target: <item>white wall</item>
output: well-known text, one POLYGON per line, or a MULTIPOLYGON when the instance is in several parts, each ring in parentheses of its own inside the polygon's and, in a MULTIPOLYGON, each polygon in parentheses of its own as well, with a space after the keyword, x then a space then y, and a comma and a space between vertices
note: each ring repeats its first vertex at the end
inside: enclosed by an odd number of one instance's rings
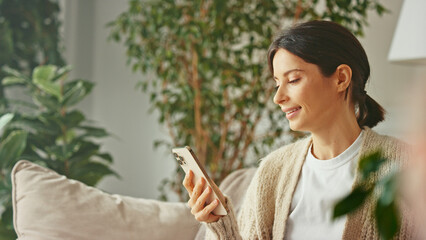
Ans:
MULTIPOLYGON (((403 0, 387 0, 382 2, 386 7, 390 9, 391 13, 385 15, 381 18, 374 14, 370 19, 370 25, 365 32, 366 38, 360 39, 365 49, 370 60, 371 74, 370 83, 367 88, 367 92, 388 111, 385 122, 379 124, 375 129, 380 132, 395 136, 402 137, 404 128, 404 117, 401 113, 404 108, 407 108, 406 93, 408 88, 412 87, 414 81, 423 78, 426 82, 426 66, 416 66, 391 63, 387 60, 391 43, 398 19, 403 0)), ((419 23, 426 27, 424 23, 419 23)))
MULTIPOLYGON (((127 0, 65 1, 65 41, 68 62, 74 66, 73 76, 88 78, 96 83, 93 93, 87 101, 81 106, 91 119, 95 120, 98 125, 104 127, 119 137, 105 140, 104 150, 112 153, 115 160, 114 169, 122 175, 122 179, 107 178, 99 186, 109 192, 139 197, 154 198, 158 196, 157 187, 161 179, 170 176, 174 167, 174 163, 171 156, 161 151, 154 151, 152 147, 154 140, 167 137, 165 130, 157 124, 156 115, 149 115, 147 111, 149 107, 148 98, 134 88, 137 81, 143 77, 139 74, 132 74, 130 68, 126 66, 125 48, 120 44, 112 42, 107 42, 108 31, 104 24, 116 18, 118 14, 127 9, 127 0)), ((392 64, 386 60, 402 2, 398 0, 387 0, 382 2, 391 10, 391 14, 387 14, 381 18, 373 14, 370 18, 370 26, 365 30, 366 37, 361 40, 369 57, 372 71, 371 82, 367 89, 368 93, 388 110, 387 120, 375 129, 379 132, 397 136, 401 136, 401 125, 399 121, 399 112, 404 106, 404 98, 402 94, 406 88, 412 84, 414 79, 424 77, 426 82, 426 66, 407 66, 392 64)))

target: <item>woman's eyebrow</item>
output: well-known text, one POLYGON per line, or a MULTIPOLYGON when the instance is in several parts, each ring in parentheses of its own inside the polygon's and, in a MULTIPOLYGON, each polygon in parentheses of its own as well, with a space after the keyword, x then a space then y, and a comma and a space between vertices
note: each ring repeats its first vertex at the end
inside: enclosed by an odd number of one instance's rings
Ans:
MULTIPOLYGON (((304 70, 296 68, 297 69, 293 69, 286 71, 283 75, 283 77, 285 77, 292 72, 299 71, 304 71, 304 70)), ((275 75, 274 78, 274 79, 278 79, 275 75)))

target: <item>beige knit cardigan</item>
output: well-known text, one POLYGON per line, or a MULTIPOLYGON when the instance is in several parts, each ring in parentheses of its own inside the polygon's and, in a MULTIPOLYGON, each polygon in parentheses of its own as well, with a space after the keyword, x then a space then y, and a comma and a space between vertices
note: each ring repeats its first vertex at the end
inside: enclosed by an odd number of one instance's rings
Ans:
MULTIPOLYGON (((284 239, 291 203, 307 152, 312 140, 310 136, 291 144, 280 148, 271 153, 262 160, 258 170, 249 186, 237 221, 231 204, 231 212, 216 222, 207 224, 208 228, 205 239, 284 239)), ((385 157, 390 159, 378 175, 382 175, 388 172, 394 167, 398 167, 407 159, 407 150, 403 143, 394 138, 377 134, 369 128, 365 128, 361 149, 357 159, 381 147, 385 157)), ((371 208, 373 201, 369 198, 361 209, 353 214, 348 215, 342 239, 356 240, 361 239, 380 239, 374 221, 371 208)), ((414 234, 412 224, 405 209, 402 215, 402 225, 397 239, 414 239, 414 234)), ((356 175, 358 180, 354 182, 353 187, 357 186, 360 176, 356 175)))

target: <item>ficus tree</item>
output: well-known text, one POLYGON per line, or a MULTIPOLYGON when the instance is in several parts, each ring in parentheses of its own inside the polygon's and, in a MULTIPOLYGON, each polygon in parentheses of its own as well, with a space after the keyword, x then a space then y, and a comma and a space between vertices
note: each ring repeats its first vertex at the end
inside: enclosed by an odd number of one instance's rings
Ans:
MULTIPOLYGON (((279 0, 271 1, 249 0, 166 0, 152 1, 130 0, 129 8, 108 25, 110 29, 110 38, 125 45, 129 63, 134 71, 151 74, 143 77, 138 85, 142 91, 150 95, 151 109, 159 111, 159 122, 165 125, 170 136, 170 141, 161 141, 156 143, 167 147, 188 145, 192 146, 200 160, 207 168, 212 178, 218 183, 233 170, 242 168, 251 163, 250 159, 263 155, 275 144, 279 144, 284 135, 296 138, 301 134, 289 130, 283 115, 271 101, 274 91, 274 85, 266 63, 266 52, 275 34, 283 28, 297 22, 315 19, 325 19, 337 22, 347 27, 357 35, 362 35, 367 22, 367 16, 373 9, 381 16, 386 9, 376 0, 279 0)), ((182 188, 183 173, 176 165, 176 174, 162 183, 168 185, 184 200, 186 195, 182 188)))

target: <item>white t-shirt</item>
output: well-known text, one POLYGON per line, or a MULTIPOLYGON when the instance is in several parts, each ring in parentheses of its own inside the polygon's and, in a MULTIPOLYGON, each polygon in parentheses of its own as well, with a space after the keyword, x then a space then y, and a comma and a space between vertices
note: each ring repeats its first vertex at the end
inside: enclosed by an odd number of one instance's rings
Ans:
POLYGON ((332 216, 335 203, 351 192, 352 186, 355 179, 355 175, 358 161, 357 157, 361 146, 363 130, 353 144, 337 157, 327 160, 319 160, 312 155, 312 144, 309 148, 295 192, 292 200, 289 218, 287 222, 285 240, 306 240, 341 239, 346 221, 346 217, 342 217, 333 221, 332 216))

